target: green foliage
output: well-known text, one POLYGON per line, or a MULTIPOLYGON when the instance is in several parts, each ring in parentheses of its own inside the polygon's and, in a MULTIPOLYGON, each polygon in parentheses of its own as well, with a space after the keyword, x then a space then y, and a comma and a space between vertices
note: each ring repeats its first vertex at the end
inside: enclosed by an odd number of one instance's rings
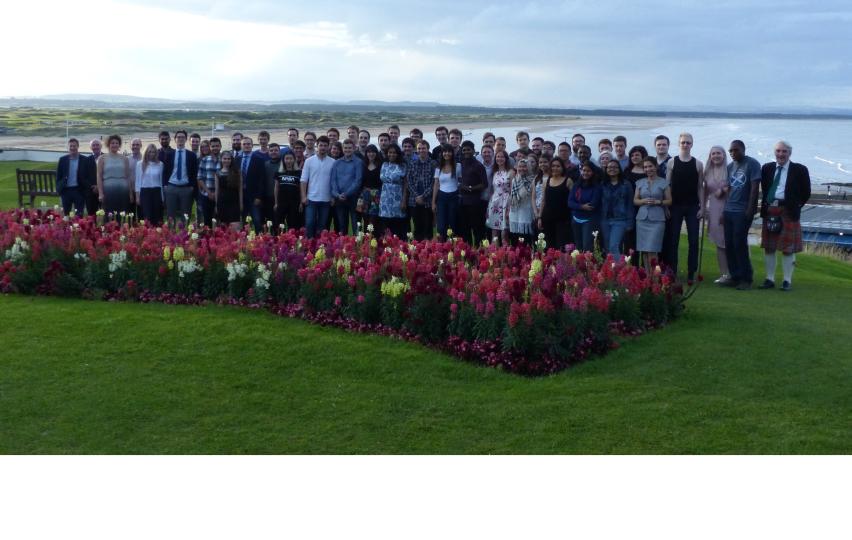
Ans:
POLYGON ((441 342, 446 339, 450 313, 449 308, 449 301, 445 295, 421 295, 413 296, 409 305, 407 315, 403 323, 404 328, 413 333, 419 334, 426 342, 433 343, 441 342))

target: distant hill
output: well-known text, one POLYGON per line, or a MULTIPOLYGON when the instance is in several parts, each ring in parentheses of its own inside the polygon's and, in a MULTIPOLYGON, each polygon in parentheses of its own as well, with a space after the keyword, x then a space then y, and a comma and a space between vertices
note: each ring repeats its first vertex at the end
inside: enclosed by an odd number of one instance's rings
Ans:
POLYGON ((734 110, 715 107, 693 108, 664 106, 648 107, 638 107, 627 104, 603 107, 576 107, 540 106, 519 104, 505 107, 492 107, 442 104, 438 102, 361 100, 341 101, 320 100, 308 98, 266 101, 225 100, 213 98, 202 100, 183 100, 108 94, 55 94, 46 96, 0 98, 0 107, 71 108, 102 109, 129 109, 208 111, 234 111, 257 112, 280 111, 309 112, 323 111, 334 112, 405 112, 459 114, 502 114, 540 116, 635 116, 709 118, 799 118, 852 119, 852 109, 803 107, 799 108, 770 108, 734 110))

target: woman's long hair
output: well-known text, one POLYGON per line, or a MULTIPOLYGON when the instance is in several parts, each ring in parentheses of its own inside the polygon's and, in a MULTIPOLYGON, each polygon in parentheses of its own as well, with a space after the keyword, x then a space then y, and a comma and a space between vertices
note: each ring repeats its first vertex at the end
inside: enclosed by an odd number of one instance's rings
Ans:
POLYGON ((148 163, 159 163, 157 147, 153 144, 149 144, 146 148, 142 160, 142 168, 143 174, 147 169, 148 163), (151 150, 153 150, 153 160, 149 161, 148 156, 151 150))
POLYGON ((444 156, 444 152, 450 152, 452 156, 451 156, 449 165, 450 165, 452 177, 455 178, 456 172, 455 151, 451 145, 446 143, 440 145, 441 151, 440 155, 439 170, 443 172, 445 164, 448 164, 444 156))
POLYGON ((708 157, 705 166, 705 182, 709 179, 727 181, 727 153, 723 147, 719 145, 714 145, 708 153, 708 157), (716 166, 712 164, 711 155, 714 150, 722 151, 723 160, 720 166, 716 166))
POLYGON ((225 183, 228 189, 237 190, 240 185, 239 168, 234 161, 232 152, 228 151, 225 151, 220 154, 220 162, 226 155, 231 158, 231 162, 229 166, 227 179, 225 183))

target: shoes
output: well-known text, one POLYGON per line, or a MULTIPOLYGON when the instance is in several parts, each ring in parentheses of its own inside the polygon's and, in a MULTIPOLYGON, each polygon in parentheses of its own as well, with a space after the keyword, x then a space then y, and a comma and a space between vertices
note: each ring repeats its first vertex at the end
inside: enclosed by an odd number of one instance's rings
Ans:
POLYGON ((763 283, 759 286, 758 285, 758 289, 771 289, 775 287, 775 285, 774 281, 767 279, 765 279, 763 283))
POLYGON ((790 282, 785 280, 785 282, 784 280, 780 289, 782 291, 788 292, 791 291, 792 287, 790 282))
POLYGON ((688 279, 687 282, 687 286, 692 287, 694 283, 694 280, 692 279, 688 279))
POLYGON ((731 277, 727 274, 724 274, 714 281, 714 283, 719 285, 722 286, 728 286, 732 281, 731 277))
POLYGON ((742 282, 737 285, 736 286, 736 290, 745 291, 745 290, 749 290, 753 287, 751 282, 742 282))

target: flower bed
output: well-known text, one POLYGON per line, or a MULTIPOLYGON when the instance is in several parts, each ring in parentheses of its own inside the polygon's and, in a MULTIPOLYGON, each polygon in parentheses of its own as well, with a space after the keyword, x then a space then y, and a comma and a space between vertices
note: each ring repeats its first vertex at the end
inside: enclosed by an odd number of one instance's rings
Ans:
POLYGON ((13 210, 0 213, 0 291, 86 298, 201 304, 207 302, 230 303, 270 309, 274 313, 356 331, 393 335, 424 343, 464 359, 526 375, 552 374, 593 353, 602 353, 616 346, 615 335, 632 335, 663 324, 682 309, 682 291, 659 272, 649 275, 627 263, 586 253, 545 250, 544 246, 472 247, 459 240, 414 242, 391 237, 377 238, 368 233, 348 237, 329 232, 314 240, 304 239, 297 230, 273 235, 226 229, 169 229, 115 222, 99 223, 100 218, 68 218, 53 210, 13 210))

